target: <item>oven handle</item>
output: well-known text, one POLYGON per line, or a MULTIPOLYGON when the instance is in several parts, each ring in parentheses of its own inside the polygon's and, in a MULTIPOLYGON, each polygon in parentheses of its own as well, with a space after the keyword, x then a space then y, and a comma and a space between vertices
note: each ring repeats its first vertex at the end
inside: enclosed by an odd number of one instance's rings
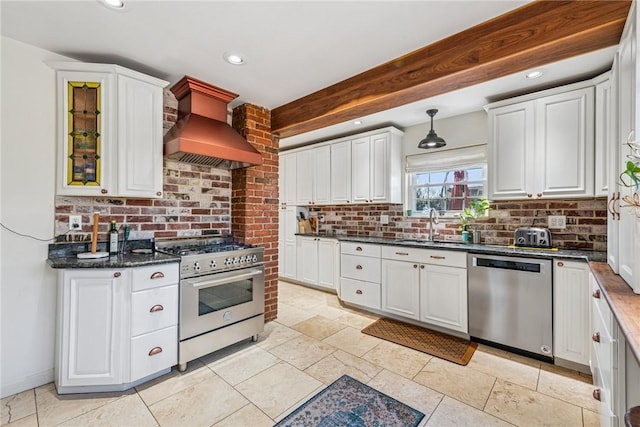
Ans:
POLYGON ((263 274, 263 270, 255 270, 255 269, 248 272, 240 274, 225 275, 225 277, 208 280, 200 281, 187 281, 192 287, 196 288, 213 286, 234 281, 235 280, 241 280, 249 278, 263 274))

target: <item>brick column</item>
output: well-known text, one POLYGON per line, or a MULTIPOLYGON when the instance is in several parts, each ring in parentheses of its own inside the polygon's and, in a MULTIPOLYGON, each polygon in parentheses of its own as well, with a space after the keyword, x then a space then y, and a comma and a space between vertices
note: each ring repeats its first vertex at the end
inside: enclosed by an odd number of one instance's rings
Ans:
POLYGON ((264 247, 265 261, 265 321, 274 320, 277 316, 278 270, 278 203, 279 198, 278 177, 278 139, 272 136, 270 110, 249 104, 244 104, 233 109, 233 127, 238 131, 262 154, 264 164, 232 171, 232 190, 231 205, 232 221, 231 226, 234 237, 244 243, 264 247))

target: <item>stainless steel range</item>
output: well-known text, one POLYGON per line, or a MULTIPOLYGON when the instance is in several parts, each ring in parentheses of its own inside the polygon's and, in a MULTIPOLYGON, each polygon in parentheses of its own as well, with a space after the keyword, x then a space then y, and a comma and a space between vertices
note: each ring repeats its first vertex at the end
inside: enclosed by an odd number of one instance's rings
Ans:
POLYGON ((180 309, 178 370, 182 371, 186 370, 187 362, 245 339, 252 338, 255 342, 264 328, 264 248, 238 244, 222 237, 189 237, 187 238, 158 238, 155 244, 157 251, 181 256, 180 273, 180 309))

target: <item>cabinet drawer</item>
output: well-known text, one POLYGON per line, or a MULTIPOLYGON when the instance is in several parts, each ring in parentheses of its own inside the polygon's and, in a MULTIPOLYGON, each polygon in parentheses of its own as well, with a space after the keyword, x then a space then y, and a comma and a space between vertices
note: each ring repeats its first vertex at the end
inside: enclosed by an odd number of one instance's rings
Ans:
POLYGON ((179 280, 179 263, 168 263, 166 264, 160 264, 143 267, 135 268, 132 269, 133 275, 132 290, 135 291, 164 286, 168 285, 177 284, 179 280))
POLYGON ((177 356, 178 334, 177 325, 167 328, 132 338, 131 343, 131 380, 132 382, 167 368, 171 367, 177 363, 177 356))
POLYGON ((422 263, 436 265, 466 268, 467 266, 467 253, 462 251, 433 250, 429 249, 424 251, 425 259, 422 263))
POLYGON ((132 293, 132 326, 131 335, 135 336, 171 326, 176 325, 178 321, 178 307, 179 289, 178 285, 149 289, 142 291, 132 293))
POLYGON ((341 254, 345 254, 362 256, 369 257, 375 257, 379 258, 381 254, 381 250, 380 245, 358 243, 356 242, 341 242, 341 254))
POLYGON ((380 283, 381 273, 381 260, 378 258, 373 258, 343 254, 341 257, 341 277, 377 283, 380 283))
POLYGON ((353 280, 345 278, 341 278, 341 289, 340 298, 346 302, 356 304, 360 306, 381 310, 381 291, 380 284, 353 280))
POLYGON ((381 255, 383 259, 386 259, 403 261, 419 263, 424 262, 428 258, 427 254, 429 253, 425 249, 421 249, 409 247, 393 246, 382 246, 381 251, 381 255))
POLYGON ((592 310, 592 324, 597 312, 599 313, 602 319, 604 325, 609 333, 611 334, 613 327, 613 319, 611 311, 609 306, 603 294, 598 285, 596 279, 591 280, 592 284, 591 294, 592 310))
POLYGON ((612 393, 612 385, 611 378, 606 378, 606 370, 602 369, 594 350, 592 362, 592 372, 594 385, 593 390, 599 389, 600 395, 599 413, 600 415, 601 426, 612 426, 612 414, 613 410, 612 393))

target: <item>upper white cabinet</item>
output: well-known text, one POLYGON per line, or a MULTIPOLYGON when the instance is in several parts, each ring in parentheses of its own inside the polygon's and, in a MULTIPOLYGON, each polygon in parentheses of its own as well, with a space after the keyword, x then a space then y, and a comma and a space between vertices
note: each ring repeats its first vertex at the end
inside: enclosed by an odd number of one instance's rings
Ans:
POLYGON ((401 162, 402 150, 400 138, 390 131, 378 134, 366 136, 352 140, 352 197, 354 203, 402 203, 401 177, 401 162))
POLYGON ((585 82, 498 102, 487 106, 489 122, 489 188, 491 199, 560 198, 594 196, 594 89, 589 82, 585 82))
POLYGON ((611 130, 613 117, 612 112, 612 95, 611 72, 608 72, 594 79, 595 86, 595 172, 594 183, 595 181, 595 196, 607 196, 609 191, 610 145, 611 147, 611 130))
POLYGON ((297 158, 295 153, 279 154, 279 177, 280 199, 281 204, 288 206, 296 206, 297 190, 296 182, 297 178, 297 158))
POLYGON ((296 201, 298 205, 329 204, 331 199, 330 188, 331 149, 328 145, 316 148, 302 151, 296 153, 297 168, 296 173, 296 201))
POLYGON ((56 70, 58 109, 58 119, 57 195, 142 197, 162 197, 163 103, 163 88, 169 83, 116 65, 82 63, 78 62, 62 63, 57 62, 48 64, 56 70))
POLYGON ((351 141, 347 140, 339 143, 331 144, 331 165, 330 169, 331 195, 331 204, 346 204, 351 203, 352 199, 351 192, 351 184, 352 180, 351 171, 352 156, 351 147, 351 141))

